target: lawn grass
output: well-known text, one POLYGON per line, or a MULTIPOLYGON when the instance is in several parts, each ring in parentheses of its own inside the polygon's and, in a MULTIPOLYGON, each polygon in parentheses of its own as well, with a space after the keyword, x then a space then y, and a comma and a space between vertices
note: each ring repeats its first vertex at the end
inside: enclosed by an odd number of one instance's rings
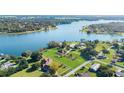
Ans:
MULTIPOLYGON (((97 77, 97 74, 94 72, 90 72, 89 69, 90 68, 92 64, 96 64, 97 63, 101 64, 101 66, 107 66, 107 65, 99 63, 100 62, 94 61, 86 65, 84 69, 81 69, 76 72, 77 73, 84 73, 82 74, 87 73, 88 73, 90 77, 97 77)), ((118 70, 114 67, 110 67, 111 70, 115 71, 118 70)), ((70 77, 74 77, 73 73, 70 77)))
POLYGON ((42 72, 37 70, 32 72, 26 72, 27 69, 25 69, 23 70, 18 72, 10 76, 11 77, 40 77, 42 74, 42 72))
POLYGON ((116 62, 115 64, 119 65, 120 66, 124 67, 124 62, 116 62))
POLYGON ((106 54, 106 56, 107 58, 100 61, 102 61, 108 63, 108 64, 112 62, 111 61, 113 58, 114 53, 115 55, 115 51, 112 49, 108 50, 110 51, 110 54, 106 54))
POLYGON ((99 52, 103 49, 104 46, 106 49, 110 47, 109 45, 105 43, 100 42, 96 45, 95 49, 98 53, 99 52))
MULTIPOLYGON (((42 75, 42 72, 40 70, 37 70, 32 72, 26 72, 28 68, 29 69, 31 67, 32 64, 34 64, 34 63, 31 63, 29 64, 29 67, 23 70, 15 73, 16 73, 11 75, 10 77, 40 77, 42 75)), ((36 62, 35 62, 36 63, 36 62)))
MULTIPOLYGON (((76 72, 77 73, 84 73, 82 74, 88 73, 90 77, 96 77, 96 73, 88 71, 90 70, 86 68, 82 69, 81 69, 76 72)), ((74 74, 73 74, 69 77, 74 77, 74 74)))
POLYGON ((68 67, 73 69, 78 66, 84 62, 86 61, 81 57, 79 52, 77 51, 73 51, 71 52, 72 54, 77 56, 78 57, 74 60, 71 60, 71 59, 65 56, 61 57, 57 57, 57 50, 55 47, 54 49, 50 49, 43 53, 44 56, 52 59, 52 60, 56 60, 54 61, 59 62, 67 66, 68 67))

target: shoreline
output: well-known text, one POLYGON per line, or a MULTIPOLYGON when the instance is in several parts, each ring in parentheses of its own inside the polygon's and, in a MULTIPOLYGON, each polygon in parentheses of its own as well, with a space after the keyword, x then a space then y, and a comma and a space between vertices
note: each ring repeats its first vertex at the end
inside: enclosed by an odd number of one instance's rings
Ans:
POLYGON ((43 32, 51 30, 54 30, 58 28, 56 27, 49 27, 48 30, 41 29, 39 30, 28 31, 22 32, 16 32, 10 33, 4 32, 0 32, 0 35, 6 34, 11 35, 15 35, 28 34, 38 32, 42 32, 43 30, 43 32))
POLYGON ((97 32, 93 32, 87 33, 86 31, 80 30, 80 32, 90 34, 96 34, 103 35, 107 34, 111 35, 109 34, 114 35, 124 36, 124 32, 119 32, 111 33, 103 32, 99 32, 95 33, 97 32))
POLYGON ((83 32, 88 34, 100 34, 100 35, 103 34, 108 34, 115 35, 119 35, 124 36, 124 32, 93 32, 89 31, 89 33, 88 32, 86 27, 88 26, 84 26, 83 29, 80 30, 80 32, 83 32))

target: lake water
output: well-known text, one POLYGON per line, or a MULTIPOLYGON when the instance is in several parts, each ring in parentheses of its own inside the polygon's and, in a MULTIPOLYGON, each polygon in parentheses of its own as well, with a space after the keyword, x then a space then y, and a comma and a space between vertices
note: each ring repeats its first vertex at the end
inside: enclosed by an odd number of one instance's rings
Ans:
POLYGON ((92 40, 96 40, 96 39, 104 41, 111 41, 111 40, 124 38, 124 36, 115 35, 103 34, 105 35, 101 34, 92 34, 88 35, 85 33, 83 33, 79 31, 82 27, 83 26, 93 24, 105 23, 112 22, 118 22, 114 20, 99 20, 97 21, 82 21, 74 22, 70 24, 66 24, 57 26, 57 29, 48 31, 49 32, 38 32, 27 34, 16 35, 8 34, 0 35, 0 53, 16 55, 20 55, 23 51, 30 50, 34 51, 47 46, 47 43, 50 41, 65 41, 63 40, 70 41, 78 41, 83 38, 83 39, 92 40))

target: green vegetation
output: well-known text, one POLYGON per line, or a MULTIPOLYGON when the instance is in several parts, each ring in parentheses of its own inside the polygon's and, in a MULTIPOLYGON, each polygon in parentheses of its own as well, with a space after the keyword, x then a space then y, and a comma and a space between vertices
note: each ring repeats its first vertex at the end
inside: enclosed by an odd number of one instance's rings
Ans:
POLYGON ((108 34, 114 34, 114 33, 118 34, 119 33, 123 33, 124 32, 123 28, 124 30, 124 22, 111 22, 111 23, 97 24, 93 24, 88 26, 84 26, 82 30, 83 32, 92 33, 108 33, 106 34, 110 33, 108 34))
POLYGON ((114 74, 114 72, 110 67, 106 66, 101 66, 98 71, 97 74, 98 77, 112 77, 114 74))
POLYGON ((28 69, 24 69, 24 70, 18 72, 10 76, 13 77, 40 77, 42 74, 42 72, 37 70, 29 73, 30 72, 25 71, 28 69))
POLYGON ((84 76, 91 77, 112 77, 114 76, 116 71, 117 71, 117 67, 123 69, 124 65, 124 61, 123 56, 124 58, 123 42, 119 41, 121 42, 113 41, 115 42, 104 42, 96 40, 94 41, 90 41, 82 40, 79 42, 65 42, 67 41, 61 42, 57 42, 53 41, 49 42, 48 46, 47 48, 41 49, 38 51, 30 52, 32 51, 26 51, 22 53, 20 57, 5 55, 0 55, 0 76, 3 77, 7 76, 16 77, 49 77, 64 76, 69 73, 76 68, 79 67, 80 67, 78 70, 71 74, 70 76, 74 77, 75 76, 86 77, 84 76), (94 65, 98 65, 101 66, 96 69, 98 70, 92 71, 91 68, 94 65), (81 67, 79 66, 83 65, 85 66, 81 67), (86 65, 84 64, 87 63, 86 65))
POLYGON ((44 31, 48 31, 50 29, 55 29, 57 25, 64 24, 68 24, 74 21, 77 21, 81 19, 74 19, 76 18, 72 19, 56 19, 55 17, 51 17, 35 16, 15 16, 11 17, 7 16, 9 17, 5 16, 7 17, 0 17, 0 33, 23 33, 27 32, 25 33, 31 32, 44 31))
POLYGON ((80 53, 76 51, 70 52, 68 55, 64 56, 61 57, 57 56, 57 48, 53 48, 55 49, 50 49, 44 52, 43 54, 45 57, 49 57, 56 61, 57 62, 63 63, 64 64, 70 68, 75 68, 76 67, 85 61, 81 56, 80 58, 80 53), (71 55, 72 53, 72 55, 78 57, 74 60, 73 60, 68 56, 71 55))

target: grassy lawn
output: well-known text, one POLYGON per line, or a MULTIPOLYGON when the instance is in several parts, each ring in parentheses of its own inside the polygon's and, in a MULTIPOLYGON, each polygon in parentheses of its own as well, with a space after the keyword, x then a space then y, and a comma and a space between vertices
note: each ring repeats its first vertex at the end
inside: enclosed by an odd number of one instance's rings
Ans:
POLYGON ((57 62, 59 62, 67 66, 68 67, 73 69, 74 68, 78 66, 84 62, 85 61, 81 56, 80 58, 80 53, 77 51, 72 51, 71 54, 72 54, 77 57, 76 58, 75 60, 72 60, 66 56, 61 57, 57 57, 57 53, 56 55, 57 51, 57 49, 50 49, 48 50, 47 51, 43 53, 45 57, 48 57, 52 59, 57 62))
POLYGON ((100 60, 109 64, 113 58, 113 56, 115 53, 116 52, 112 49, 108 50, 110 51, 110 54, 106 54, 106 56, 107 58, 102 60, 100 60))
POLYGON ((70 44, 68 45, 73 44, 79 44, 79 42, 67 42, 67 44, 70 44))
MULTIPOLYGON (((90 70, 86 68, 82 69, 81 69, 76 72, 77 73, 82 73, 83 74, 88 73, 90 77, 96 77, 96 73, 88 71, 90 70)), ((74 75, 69 76, 72 77, 74 77, 74 75)))
POLYGON ((42 75, 42 72, 37 70, 32 72, 26 72, 27 69, 25 69, 23 70, 18 72, 10 76, 11 77, 38 77, 42 75))
POLYGON ((116 64, 124 67, 124 62, 116 62, 116 64))
POLYGON ((0 64, 1 63, 5 61, 7 60, 4 59, 2 60, 0 60, 0 64))
POLYGON ((105 43, 99 42, 96 46, 95 50, 99 52, 103 49, 104 46, 106 49, 110 47, 109 45, 105 43))
POLYGON ((26 70, 30 68, 32 64, 33 64, 35 63, 30 63, 28 68, 25 69, 14 74, 9 77, 38 77, 42 75, 42 72, 38 70, 31 72, 26 72, 26 70))
MULTIPOLYGON (((94 61, 86 65, 84 69, 81 69, 76 72, 76 73, 85 74, 83 73, 88 73, 90 77, 97 77, 95 72, 90 72, 89 69, 93 63, 94 64, 99 63, 99 62, 94 61)), ((111 67, 110 69, 116 71, 117 69, 115 67, 111 67)), ((100 62, 101 66, 106 66, 108 65, 102 64, 100 62)), ((74 75, 72 75, 69 77, 74 77, 74 75)))

